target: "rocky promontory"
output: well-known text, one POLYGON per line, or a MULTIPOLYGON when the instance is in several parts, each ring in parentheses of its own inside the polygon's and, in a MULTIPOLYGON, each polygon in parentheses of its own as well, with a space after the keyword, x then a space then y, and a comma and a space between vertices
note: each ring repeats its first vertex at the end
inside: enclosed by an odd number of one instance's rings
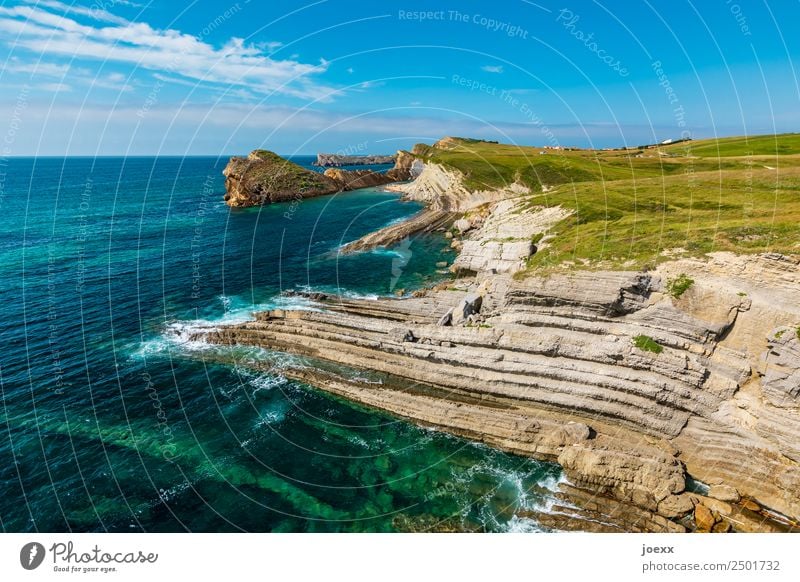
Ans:
POLYGON ((268 150, 255 150, 246 157, 232 157, 224 170, 226 193, 224 199, 230 207, 242 207, 257 206, 336 193, 342 189, 340 183, 322 174, 306 169, 268 150))
POLYGON ((224 199, 230 207, 249 207, 308 198, 409 180, 420 170, 414 168, 414 156, 408 152, 400 151, 391 158, 396 165, 386 172, 376 172, 369 170, 347 170, 331 168, 322 173, 306 169, 270 151, 264 150, 255 150, 246 157, 232 157, 224 170, 226 193, 224 199))

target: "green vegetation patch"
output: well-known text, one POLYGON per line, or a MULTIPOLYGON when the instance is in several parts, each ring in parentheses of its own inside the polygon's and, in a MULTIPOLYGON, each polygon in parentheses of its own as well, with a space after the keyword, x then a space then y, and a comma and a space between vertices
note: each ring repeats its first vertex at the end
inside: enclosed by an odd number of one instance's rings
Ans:
POLYGON ((641 350, 659 354, 663 352, 663 347, 659 344, 652 338, 646 335, 639 335, 633 338, 634 346, 641 350))
POLYGON ((668 281, 667 287, 669 292, 673 297, 678 298, 682 296, 694 283, 694 280, 685 274, 681 274, 676 279, 668 281))
POLYGON ((715 139, 691 141, 664 147, 663 150, 669 152, 685 152, 695 156, 707 157, 760 156, 770 156, 800 154, 800 134, 795 133, 791 134, 744 136, 715 139))
POLYGON ((335 190, 335 183, 320 173, 306 169, 270 151, 261 149, 253 151, 248 159, 242 159, 239 163, 245 176, 245 180, 255 189, 272 192, 326 190, 331 191, 335 190))

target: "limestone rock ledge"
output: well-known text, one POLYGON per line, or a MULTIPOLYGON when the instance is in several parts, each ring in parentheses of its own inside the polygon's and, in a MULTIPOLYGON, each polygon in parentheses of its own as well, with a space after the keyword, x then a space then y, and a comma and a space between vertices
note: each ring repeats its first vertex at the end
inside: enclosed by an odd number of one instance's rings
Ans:
MULTIPOLYGON (((253 322, 196 330, 192 338, 214 343, 254 345, 309 357, 328 365, 285 370, 286 375, 375 408, 515 453, 560 463, 569 482, 561 488, 563 509, 539 519, 557 529, 581 529, 574 521, 603 521, 610 530, 681 531, 685 530, 794 531, 800 514, 800 413, 785 382, 793 376, 782 367, 779 376, 759 375, 758 364, 779 345, 763 341, 764 353, 754 353, 731 341, 740 325, 752 330, 783 317, 790 327, 800 323, 792 313, 731 291, 740 288, 741 281, 696 272, 694 286, 677 300, 664 293, 669 266, 653 272, 576 272, 519 281, 502 275, 460 280, 445 289, 433 289, 412 298, 374 300, 318 297, 320 310, 261 312, 253 322), (381 384, 359 382, 329 366, 371 370, 383 376, 381 384), (443 323, 443 316, 476 295, 482 298, 466 318, 443 323), (687 491, 687 476, 713 486, 709 491, 726 502, 687 491), (657 352, 636 347, 640 335, 660 346, 657 352), (770 319, 761 316, 766 309, 777 310, 770 319)), ((795 339, 787 338, 779 353, 791 353, 795 339)))

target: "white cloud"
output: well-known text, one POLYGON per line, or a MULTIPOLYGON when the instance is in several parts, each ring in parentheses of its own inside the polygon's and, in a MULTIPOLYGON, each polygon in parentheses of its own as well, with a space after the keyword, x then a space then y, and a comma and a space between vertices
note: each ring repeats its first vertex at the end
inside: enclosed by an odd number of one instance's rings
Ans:
POLYGON ((219 94, 224 94, 228 96, 243 99, 252 100, 257 98, 254 94, 242 88, 236 88, 207 84, 202 82, 189 80, 155 73, 153 77, 164 83, 189 87, 196 89, 209 90, 219 94))
POLYGON ((490 65, 486 65, 481 67, 481 70, 485 71, 485 72, 498 74, 503 72, 503 67, 499 65, 495 66, 490 65))
MULTIPOLYGON (((126 76, 120 73, 97 74, 86 68, 75 67, 68 64, 64 64, 41 61, 29 63, 23 62, 17 57, 13 57, 5 67, 5 71, 9 73, 24 74, 29 76, 31 80, 38 80, 43 77, 57 79, 62 86, 62 91, 69 90, 63 81, 69 81, 71 85, 87 85, 93 87, 109 89, 126 93, 134 88, 129 84, 126 76)), ((49 82, 37 86, 51 90, 57 85, 49 82)))
POLYGON ((269 54, 271 54, 283 47, 283 43, 278 41, 270 41, 266 42, 258 43, 258 48, 269 54))
MULTIPOLYGON (((75 4, 69 4, 56 0, 26 0, 29 4, 33 4, 39 7, 50 8, 68 15, 85 16, 98 21, 119 24, 128 24, 126 19, 113 14, 102 8, 97 3, 91 7, 86 7, 75 4)), ((118 0, 114 3, 120 4, 118 0)))
MULTIPOLYGON (((327 70, 327 62, 323 60, 318 64, 302 63, 294 59, 280 60, 271 58, 264 52, 264 48, 246 44, 241 38, 231 38, 222 48, 217 48, 193 36, 173 29, 158 30, 145 23, 135 23, 116 18, 107 25, 89 26, 67 17, 43 10, 39 6, 0 7, 0 33, 12 34, 15 48, 25 48, 35 52, 37 56, 54 55, 70 58, 117 62, 195 80, 245 88, 263 94, 277 93, 308 99, 329 99, 338 90, 319 84, 313 77, 327 70)), ((52 0, 46 0, 46 6, 53 8, 61 7, 62 3, 52 0)), ((101 15, 104 22, 109 22, 109 16, 101 15)))
MULTIPOLYGON (((307 108, 281 107, 265 107, 260 104, 235 104, 219 103, 212 107, 206 103, 160 104, 146 112, 146 121, 160 127, 167 125, 213 128, 217 132, 233 131, 237 126, 260 132, 266 139, 271 132, 318 132, 322 134, 338 133, 401 135, 428 135, 434 140, 452 133, 480 136, 493 132, 507 135, 506 141, 521 138, 538 138, 531 141, 545 143, 541 128, 527 123, 502 121, 494 122, 467 117, 440 116, 433 112, 428 116, 387 115, 379 111, 360 115, 339 111, 324 111, 307 108)), ((111 110, 102 107, 65 105, 59 111, 69 119, 77 117, 86 122, 99 121, 119 126, 138 119, 139 106, 121 105, 111 110)), ((571 124, 553 124, 549 127, 561 135, 572 137, 601 130, 616 130, 617 124, 602 122, 584 122, 571 124)))
MULTIPOLYGON (((246 153, 259 145, 283 153, 338 149, 341 145, 371 139, 407 147, 416 142, 431 143, 445 135, 464 135, 513 143, 544 145, 550 143, 540 127, 522 123, 485 121, 468 117, 459 117, 433 111, 421 117, 418 110, 409 110, 408 116, 390 115, 378 111, 359 116, 340 111, 324 111, 286 107, 271 107, 239 100, 234 103, 212 105, 207 102, 179 104, 160 102, 143 112, 140 103, 120 105, 111 109, 89 102, 84 105, 68 103, 54 110, 49 103, 32 100, 25 114, 25 131, 18 134, 13 153, 17 155, 91 155, 101 151, 107 155, 134 154, 138 155, 171 154, 246 153)), ((597 140, 605 144, 642 143, 652 138, 652 132, 669 135, 670 127, 664 126, 598 124, 577 120, 573 123, 549 125, 561 144, 568 145, 586 145, 597 140)), ((0 106, 13 102, 13 92, 0 93, 0 106)))
POLYGON ((18 57, 12 57, 4 68, 6 72, 11 73, 27 74, 33 77, 38 76, 45 76, 63 78, 70 70, 70 64, 59 64, 40 61, 28 63, 20 61, 18 57))

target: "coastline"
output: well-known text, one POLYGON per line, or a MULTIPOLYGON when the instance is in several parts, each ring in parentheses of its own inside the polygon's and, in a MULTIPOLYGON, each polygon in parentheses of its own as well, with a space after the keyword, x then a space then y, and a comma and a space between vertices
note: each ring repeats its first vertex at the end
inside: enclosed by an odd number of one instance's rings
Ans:
POLYGON ((721 253, 704 260, 674 259, 651 271, 574 271, 518 280, 512 276, 526 267, 527 259, 549 243, 551 228, 570 213, 557 207, 520 210, 525 189, 517 184, 493 192, 467 189, 456 172, 428 163, 415 181, 388 187, 428 206, 412 219, 369 234, 344 249, 346 253, 390 244, 421 231, 453 225, 453 248, 460 252, 451 269, 458 277, 453 283, 417 292, 405 299, 350 300, 324 298, 317 312, 272 311, 257 313, 253 322, 193 332, 194 340, 223 344, 255 345, 387 375, 386 386, 363 386, 328 371, 301 369, 287 371, 288 376, 348 399, 409 420, 517 454, 560 463, 569 479, 559 487, 560 510, 529 516, 557 529, 612 531, 793 531, 800 511, 800 471, 797 464, 800 429, 794 421, 796 405, 785 400, 780 377, 773 383, 757 365, 782 337, 793 351, 800 339, 777 332, 778 323, 800 315, 789 297, 800 290, 796 261, 782 255, 737 256, 721 253), (691 275, 692 287, 678 298, 670 293, 672 279, 691 275), (754 281, 776 289, 784 300, 776 302, 774 293, 760 295, 754 281), (686 488, 695 480, 710 486, 707 496, 686 488), (743 335, 773 339, 748 345, 735 341, 743 335), (752 399, 755 382, 767 398, 752 399))

